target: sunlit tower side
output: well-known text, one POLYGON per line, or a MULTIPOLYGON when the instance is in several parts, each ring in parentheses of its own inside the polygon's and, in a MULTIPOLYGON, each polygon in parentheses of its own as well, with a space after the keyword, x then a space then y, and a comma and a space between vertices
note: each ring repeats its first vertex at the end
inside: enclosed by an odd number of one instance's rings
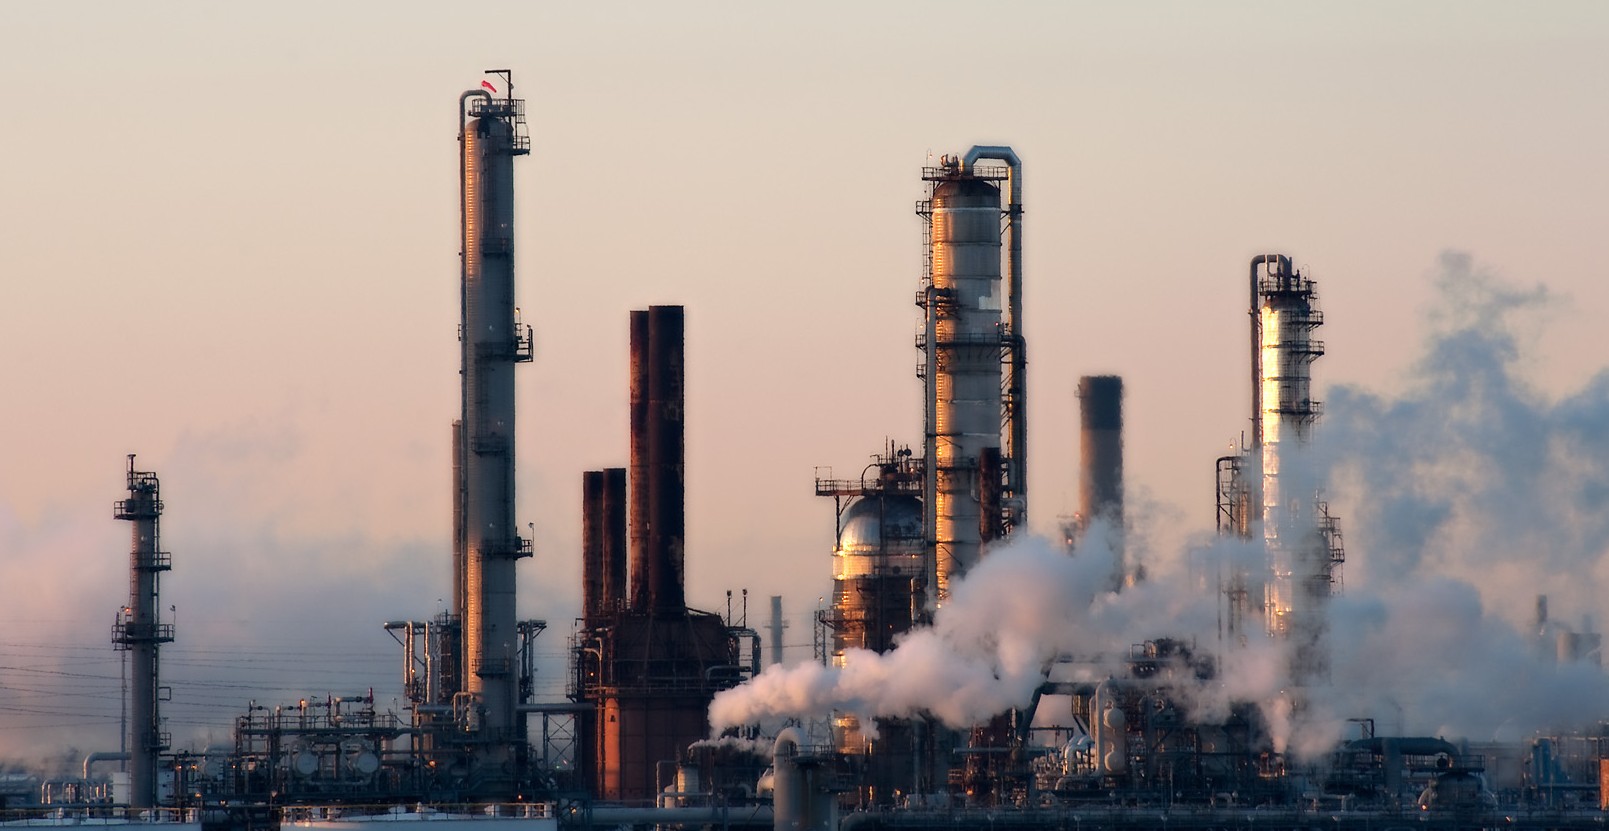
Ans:
POLYGON ((1217 521, 1219 532, 1264 541, 1267 569, 1255 569, 1245 562, 1235 564, 1225 576, 1227 634, 1244 643, 1248 621, 1262 616, 1268 635, 1290 643, 1291 678, 1299 684, 1320 680, 1327 675, 1326 612, 1344 557, 1338 525, 1320 496, 1320 484, 1296 459, 1297 452, 1308 443, 1322 407, 1312 396, 1311 366, 1324 352, 1324 344, 1312 336, 1324 319, 1318 310, 1316 284, 1294 268, 1286 255, 1264 254, 1253 258, 1249 269, 1252 426, 1250 439, 1241 455, 1222 457, 1216 461, 1217 521))
POLYGON ((159 756, 170 745, 160 714, 159 645, 174 641, 174 625, 160 621, 159 574, 172 568, 170 556, 160 548, 159 518, 164 509, 157 474, 135 470, 135 454, 128 455, 127 498, 114 504, 114 518, 132 522, 129 602, 120 611, 112 633, 114 648, 128 652, 130 680, 126 745, 129 765, 129 807, 148 808, 156 806, 159 756))
POLYGON ((923 328, 916 341, 924 356, 919 372, 924 382, 924 524, 933 550, 932 579, 928 581, 935 605, 945 602, 953 581, 978 561, 986 544, 1026 522, 1026 362, 1022 320, 1022 181, 1020 161, 1010 147, 973 147, 964 158, 945 156, 938 167, 925 168, 922 176, 930 185, 929 199, 917 204, 917 213, 925 219, 926 263, 917 305, 923 309, 923 328), (1008 184, 1009 200, 1002 211, 1001 181, 1008 184), (984 159, 1005 162, 1004 166, 977 167, 984 159), (1002 230, 1007 240, 1002 258, 1002 230))
POLYGON ((524 100, 514 98, 508 73, 499 71, 507 88, 501 99, 480 88, 460 96, 459 129, 461 156, 461 439, 455 443, 458 454, 455 515, 462 517, 461 549, 455 552, 454 613, 461 631, 453 664, 459 667, 458 725, 485 769, 506 769, 512 755, 525 745, 523 722, 516 712, 520 694, 516 668, 519 645, 515 607, 515 562, 531 554, 530 542, 519 535, 515 514, 515 365, 532 359, 532 328, 521 323, 514 301, 514 158, 529 153, 524 100))

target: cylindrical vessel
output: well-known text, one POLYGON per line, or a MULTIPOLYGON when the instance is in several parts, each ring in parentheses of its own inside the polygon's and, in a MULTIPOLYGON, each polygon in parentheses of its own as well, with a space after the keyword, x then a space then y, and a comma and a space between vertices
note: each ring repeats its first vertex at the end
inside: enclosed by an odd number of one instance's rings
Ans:
POLYGON ((929 301, 932 335, 926 349, 931 350, 931 424, 928 431, 929 471, 932 482, 936 589, 940 603, 948 596, 952 580, 978 561, 981 543, 978 462, 983 448, 1000 449, 1002 422, 1001 323, 1002 301, 1000 242, 1001 190, 991 182, 961 174, 935 183, 931 201, 931 273, 933 299, 929 301))
POLYGON ((834 551, 833 640, 833 665, 842 667, 847 650, 860 649, 882 652, 892 649, 896 638, 914 626, 913 613, 921 604, 912 600, 913 586, 920 586, 924 553, 921 502, 912 496, 878 494, 858 498, 843 514, 838 541, 834 551))
POLYGON ((1298 683, 1322 673, 1325 661, 1320 651, 1331 568, 1330 551, 1320 532, 1315 509, 1317 484, 1286 459, 1308 442, 1320 406, 1312 397, 1311 365, 1323 352, 1323 345, 1311 336, 1323 317, 1316 309, 1316 285, 1291 267, 1288 257, 1264 256, 1260 274, 1253 262, 1257 301, 1255 334, 1258 348, 1257 428, 1262 532, 1270 562, 1270 578, 1266 591, 1266 611, 1269 633, 1293 641, 1292 669, 1298 683))
POLYGON ((517 680, 513 667, 517 645, 515 622, 515 562, 525 551, 514 516, 515 400, 514 374, 520 336, 515 326, 513 236, 513 157, 518 153, 513 104, 479 97, 462 126, 462 403, 466 609, 461 622, 465 655, 464 688, 479 699, 480 735, 488 743, 492 762, 508 756, 509 742, 521 739, 520 720, 516 719, 517 680))
POLYGON ((134 471, 134 456, 129 456, 128 497, 114 505, 114 518, 131 521, 130 576, 130 602, 120 610, 114 630, 114 646, 129 653, 128 723, 126 737, 128 751, 130 790, 127 803, 134 808, 149 808, 157 805, 157 783, 161 751, 167 747, 159 710, 159 644, 172 641, 172 627, 160 621, 159 574, 170 568, 168 557, 160 551, 159 518, 164 508, 156 473, 134 471))

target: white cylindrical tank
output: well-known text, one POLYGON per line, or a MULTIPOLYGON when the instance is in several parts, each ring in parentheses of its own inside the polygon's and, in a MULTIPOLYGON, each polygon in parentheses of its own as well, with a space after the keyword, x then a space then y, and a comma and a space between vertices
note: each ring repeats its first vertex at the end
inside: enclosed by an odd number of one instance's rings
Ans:
POLYGON ((979 459, 986 447, 998 452, 1001 446, 1002 362, 1001 192, 995 183, 962 173, 934 183, 931 204, 931 276, 928 353, 930 406, 928 461, 932 493, 937 597, 947 598, 952 580, 977 562, 982 544, 979 459))

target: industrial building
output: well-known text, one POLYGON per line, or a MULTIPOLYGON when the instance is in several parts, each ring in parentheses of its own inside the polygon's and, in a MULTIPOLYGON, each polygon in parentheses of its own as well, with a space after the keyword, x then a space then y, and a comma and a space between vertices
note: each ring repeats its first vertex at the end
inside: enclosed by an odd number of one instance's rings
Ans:
MULTIPOLYGON (((1235 651, 1273 642, 1285 650, 1292 708, 1329 679, 1328 615, 1344 558, 1338 523, 1301 459, 1322 409, 1313 396, 1312 364, 1324 353, 1316 283, 1281 253, 1252 258, 1249 279, 1251 430, 1238 452, 1215 460, 1217 530, 1266 554, 1266 564, 1227 563, 1209 587, 1222 601, 1223 638, 1207 645, 1185 636, 1141 639, 1120 656, 1059 655, 1047 662, 1030 699, 961 728, 922 712, 870 717, 831 709, 711 736, 710 707, 717 694, 764 680, 760 637, 741 612, 698 610, 687 601, 686 475, 687 310, 663 304, 629 312, 629 430, 626 464, 582 472, 580 517, 540 517, 582 528, 578 557, 581 610, 565 648, 569 661, 565 701, 534 700, 535 645, 549 623, 516 616, 516 565, 534 554, 515 514, 515 369, 533 358, 533 331, 516 306, 513 161, 530 152, 524 101, 514 97, 510 74, 500 70, 506 95, 471 89, 460 97, 460 412, 451 429, 451 604, 444 613, 385 624, 402 649, 403 712, 381 710, 373 692, 250 706, 236 721, 232 748, 204 754, 173 752, 160 715, 158 646, 175 638, 161 614, 157 577, 172 565, 159 543, 159 479, 128 460, 127 493, 114 515, 133 524, 130 597, 118 616, 112 641, 131 656, 127 751, 92 755, 84 764, 127 757, 127 789, 104 798, 79 789, 53 802, 97 809, 211 809, 216 827, 402 820, 468 822, 471 814, 533 827, 694 827, 806 829, 1113 828, 1592 828, 1603 816, 1562 810, 1601 800, 1608 733, 1540 738, 1515 753, 1433 737, 1380 735, 1367 717, 1320 762, 1286 754, 1260 701, 1207 706, 1196 692, 1220 682, 1235 651), (1544 814, 1498 810, 1519 801, 1556 811, 1544 814)), ((967 574, 1026 535, 1029 511, 1022 162, 1011 147, 979 146, 921 171, 924 268, 917 290, 920 447, 887 441, 856 476, 817 470, 815 496, 833 500, 834 532, 820 565, 832 578, 831 601, 816 615, 815 656, 823 672, 846 671, 866 654, 888 654, 941 615, 967 574)), ((1104 595, 1135 591, 1145 576, 1125 541, 1123 378, 1094 374, 1077 379, 1082 447, 1080 511, 1068 528, 1069 557, 1087 556, 1098 527, 1114 564, 1098 578, 1104 595)), ((1600 636, 1551 622, 1539 598, 1535 647, 1565 663, 1598 661, 1600 636)))

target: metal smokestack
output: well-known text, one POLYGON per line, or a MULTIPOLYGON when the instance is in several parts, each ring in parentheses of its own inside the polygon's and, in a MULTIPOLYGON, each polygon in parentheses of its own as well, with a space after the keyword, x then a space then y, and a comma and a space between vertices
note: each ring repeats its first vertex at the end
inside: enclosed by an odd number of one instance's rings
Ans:
POLYGON ((605 472, 601 470, 583 472, 582 489, 582 553, 583 601, 582 605, 583 627, 589 630, 597 626, 603 614, 606 600, 605 585, 607 567, 604 552, 605 522, 603 506, 605 481, 605 472))
POLYGON ((682 306, 656 306, 649 308, 648 321, 650 347, 647 425, 649 441, 648 492, 650 571, 650 608, 656 614, 684 612, 686 607, 684 583, 685 510, 684 357, 684 311, 682 306))
POLYGON ((631 313, 631 541, 631 609, 636 612, 677 613, 685 610, 684 570, 685 504, 684 463, 684 312, 681 306, 656 306, 631 313))
POLYGON ((169 746, 159 711, 159 644, 174 641, 173 625, 160 621, 159 574, 171 568, 170 556, 160 550, 159 519, 164 507, 156 473, 135 471, 134 454, 128 456, 127 480, 128 498, 114 504, 114 518, 133 522, 130 561, 130 595, 128 604, 119 610, 113 632, 114 648, 128 652, 130 677, 127 746, 130 782, 129 807, 148 808, 156 806, 159 754, 169 746))
POLYGON ((630 314, 630 395, 629 528, 630 574, 629 608, 633 611, 643 611, 649 608, 651 559, 649 548, 649 439, 647 426, 648 410, 649 338, 648 311, 634 309, 630 314))
POLYGON ((1109 529, 1115 557, 1112 589, 1121 589, 1126 579, 1125 551, 1123 542, 1124 522, 1122 415, 1123 382, 1120 376, 1081 376, 1077 389, 1081 410, 1082 465, 1080 471, 1080 513, 1083 528, 1100 521, 1109 529))
POLYGON ((623 609, 627 592, 627 471, 623 468, 610 468, 603 471, 604 477, 601 508, 602 528, 601 552, 603 564, 600 611, 605 616, 614 616, 623 609))

